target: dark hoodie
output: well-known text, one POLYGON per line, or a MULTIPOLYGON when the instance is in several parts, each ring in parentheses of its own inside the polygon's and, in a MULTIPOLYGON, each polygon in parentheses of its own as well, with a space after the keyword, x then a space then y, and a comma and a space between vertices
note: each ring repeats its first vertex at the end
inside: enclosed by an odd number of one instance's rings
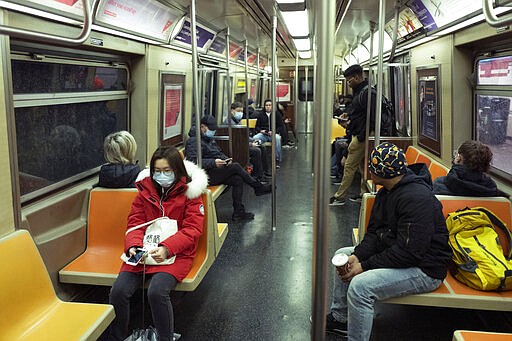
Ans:
POLYGON ((442 210, 442 205, 433 194, 431 178, 427 168, 424 164, 416 164, 410 166, 402 179, 389 191, 383 188, 377 193, 367 230, 361 243, 355 248, 354 253, 358 258, 364 270, 380 268, 399 268, 418 267, 428 276, 439 279, 445 278, 447 273, 447 267, 452 257, 452 253, 448 243, 448 234, 442 210))
POLYGON ((484 197, 499 196, 500 192, 498 191, 496 183, 486 174, 476 170, 472 170, 461 164, 454 164, 448 174, 443 177, 439 177, 434 181, 433 188, 435 194, 462 196, 469 196, 484 197))
POLYGON ((116 164, 111 163, 102 165, 100 170, 99 177, 99 181, 98 186, 102 187, 111 188, 126 188, 135 187, 135 181, 138 175, 141 170, 137 164, 116 164))

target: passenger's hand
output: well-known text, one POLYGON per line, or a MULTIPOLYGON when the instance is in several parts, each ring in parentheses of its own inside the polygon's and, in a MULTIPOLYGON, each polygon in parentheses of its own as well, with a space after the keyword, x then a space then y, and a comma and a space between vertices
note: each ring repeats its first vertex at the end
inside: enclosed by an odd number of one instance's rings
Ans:
POLYGON ((160 247, 156 248, 149 252, 149 253, 154 260, 158 263, 162 262, 168 258, 169 256, 169 252, 165 246, 158 246, 160 247))
POLYGON ((218 168, 225 167, 227 165, 226 161, 225 161, 221 159, 216 159, 215 161, 217 169, 218 168))
POLYGON ((134 247, 131 247, 128 251, 130 257, 136 254, 136 249, 138 248, 134 247))
POLYGON ((289 118, 287 118, 283 121, 286 123, 290 123, 291 121, 291 119, 289 118))
POLYGON ((358 258, 354 255, 350 255, 352 256, 349 256, 348 265, 348 270, 347 272, 343 274, 339 274, 342 281, 347 282, 348 282, 355 276, 363 272, 363 270, 358 258))

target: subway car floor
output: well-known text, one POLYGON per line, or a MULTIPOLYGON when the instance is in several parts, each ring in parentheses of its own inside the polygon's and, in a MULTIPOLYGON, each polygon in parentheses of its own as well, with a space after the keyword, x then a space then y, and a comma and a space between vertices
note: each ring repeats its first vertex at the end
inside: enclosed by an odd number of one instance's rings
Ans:
MULTIPOLYGON (((312 136, 299 135, 298 148, 283 149, 283 162, 277 173, 277 223, 274 232, 271 227, 271 195, 256 197, 249 187, 244 188, 244 203, 247 210, 255 213, 255 220, 243 223, 231 223, 231 191, 226 192, 215 202, 218 222, 229 222, 229 232, 218 257, 197 289, 190 293, 172 292, 176 332, 182 335, 183 340, 309 340, 311 327, 313 215, 312 136)), ((386 304, 377 304, 372 335, 372 341, 405 340, 451 340, 454 329, 465 329, 510 332, 512 328, 512 319, 509 313, 386 304)), ((330 207, 329 211, 330 219, 328 249, 329 256, 339 247, 351 244, 351 229, 357 225, 360 204, 348 201, 344 206, 330 207)), ((140 324, 140 303, 133 306, 131 326, 136 329, 140 324)), ((333 268, 329 267, 328 308, 332 287, 333 268)), ((97 301, 108 301, 108 289, 103 289, 97 301)), ((353 182, 350 195, 356 195, 359 187, 357 180, 353 182)), ((326 334, 326 340, 343 340, 336 335, 326 334)), ((150 323, 149 308, 145 322, 150 323)), ((331 185, 331 193, 338 187, 331 185)), ((135 296, 140 300, 140 292, 135 296)))

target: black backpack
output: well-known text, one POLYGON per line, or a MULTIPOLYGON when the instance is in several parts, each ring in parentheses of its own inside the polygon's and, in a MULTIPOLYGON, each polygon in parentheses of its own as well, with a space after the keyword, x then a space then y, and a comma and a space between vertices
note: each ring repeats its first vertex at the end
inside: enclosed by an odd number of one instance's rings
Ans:
MULTIPOLYGON (((397 136, 396 125, 394 107, 392 102, 382 94, 381 118, 381 136, 397 136)), ((368 89, 368 85, 366 85, 359 94, 360 101, 364 100, 363 99, 363 94, 367 93, 368 89)), ((372 90, 376 93, 376 89, 372 86, 372 90)), ((375 119, 373 116, 372 123, 375 119)))

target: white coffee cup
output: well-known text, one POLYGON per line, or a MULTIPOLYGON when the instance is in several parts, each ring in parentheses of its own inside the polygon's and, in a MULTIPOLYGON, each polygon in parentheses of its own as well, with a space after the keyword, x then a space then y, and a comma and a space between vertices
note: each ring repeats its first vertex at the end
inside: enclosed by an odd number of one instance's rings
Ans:
POLYGON ((346 254, 342 253, 338 253, 333 256, 331 262, 332 260, 332 264, 337 267, 342 274, 348 272, 348 261, 349 257, 346 254))

